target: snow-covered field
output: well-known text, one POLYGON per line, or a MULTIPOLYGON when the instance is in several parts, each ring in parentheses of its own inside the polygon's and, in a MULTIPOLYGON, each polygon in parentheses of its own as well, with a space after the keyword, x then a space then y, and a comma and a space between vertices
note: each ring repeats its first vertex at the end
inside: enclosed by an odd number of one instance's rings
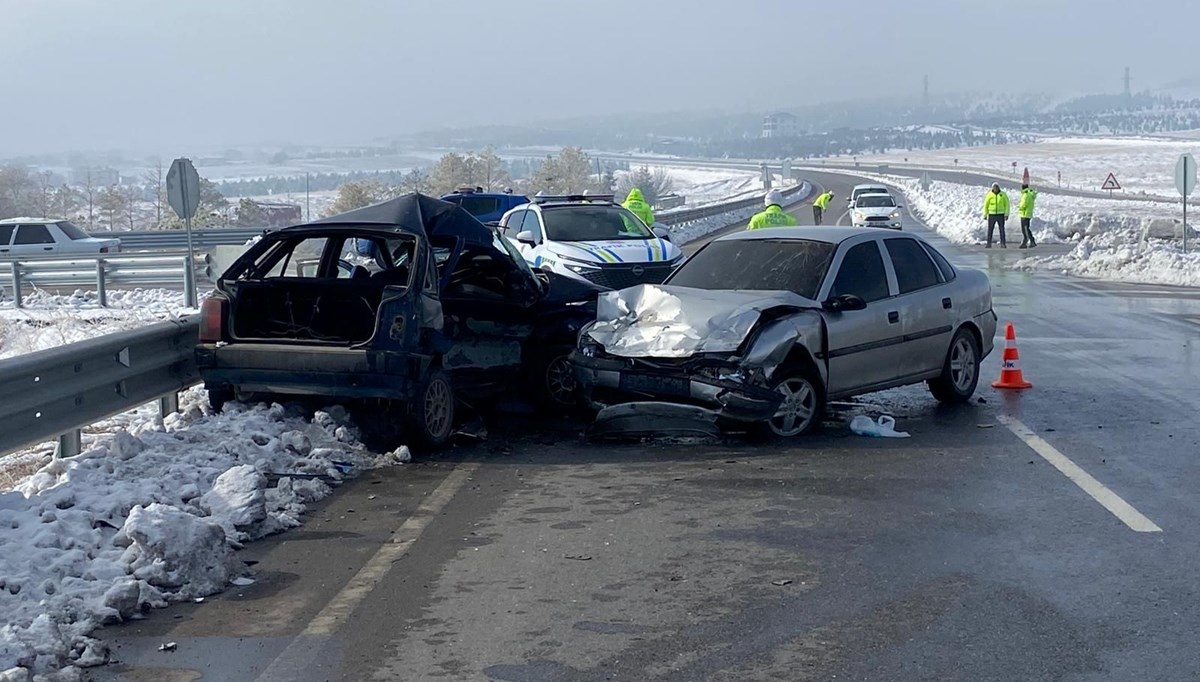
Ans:
POLYGON ((24 297, 23 308, 17 309, 11 301, 0 301, 0 359, 88 339, 102 334, 135 328, 192 312, 185 308, 182 293, 163 289, 109 290, 107 308, 100 306, 95 292, 78 290, 70 295, 57 295, 39 291, 24 297))
POLYGON ((43 456, 41 468, 11 491, 0 494, 0 522, 6 530, 0 560, 0 672, 0 679, 26 679, 16 666, 37 674, 101 664, 106 660, 106 647, 89 635, 98 625, 140 618, 146 610, 181 601, 198 599, 254 578, 235 553, 243 543, 299 525, 306 506, 332 493, 331 486, 364 470, 411 459, 405 447, 384 455, 371 454, 361 443, 344 410, 336 407, 317 413, 311 422, 278 406, 229 404, 221 415, 210 414, 201 388, 184 393, 181 412, 162 419, 145 410, 120 416, 94 427, 104 435, 90 437, 86 452, 63 460, 43 456))
MULTIPOLYGON (((757 172, 732 169, 684 167, 665 165, 646 165, 651 172, 660 168, 670 176, 673 182, 673 192, 685 197, 687 209, 709 204, 745 198, 755 193, 762 194, 761 174, 757 172)), ((617 171, 615 175, 618 179, 622 176, 628 174, 632 171, 617 171)), ((640 168, 643 164, 635 164, 633 168, 640 168)))
POLYGON ((1056 183, 1061 172, 1063 185, 1079 189, 1099 190, 1108 173, 1113 172, 1127 195, 1142 193, 1172 197, 1178 196, 1174 184, 1174 168, 1179 155, 1186 152, 1200 153, 1197 143, 1178 139, 1140 138, 1048 137, 1038 143, 998 145, 938 150, 895 151, 880 155, 858 156, 857 160, 862 164, 903 163, 906 158, 909 164, 952 167, 957 158, 960 167, 989 169, 1000 174, 1012 174, 1015 161, 1018 173, 1028 166, 1031 176, 1041 179, 1041 184, 1056 183))
MULTIPOLYGON (((1033 227, 1035 238, 1041 243, 1064 243, 1075 245, 1067 255, 1037 256, 1035 250, 1012 266, 1019 269, 1055 271, 1073 275, 1117 281, 1188 286, 1200 286, 1200 253, 1182 253, 1182 224, 1177 207, 1159 202, 1110 200, 1066 196, 1043 191, 1038 196, 1033 227)), ((959 183, 932 182, 928 190, 922 190, 917 179, 887 175, 852 173, 898 187, 903 192, 906 207, 927 225, 954 243, 979 244, 986 242, 986 224, 982 216, 983 188, 959 183)), ((1014 211, 1006 229, 1009 241, 1019 245, 1020 229, 1015 214, 1017 193, 1009 192, 1014 211)), ((1197 238, 1192 249, 1200 246, 1197 238)))

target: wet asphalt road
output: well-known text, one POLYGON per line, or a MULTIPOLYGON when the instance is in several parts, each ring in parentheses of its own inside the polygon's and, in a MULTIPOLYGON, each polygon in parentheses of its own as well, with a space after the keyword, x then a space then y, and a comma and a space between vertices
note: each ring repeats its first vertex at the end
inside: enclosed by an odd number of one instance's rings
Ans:
MULTIPOLYGON (((958 265, 988 269, 1000 320, 1016 322, 1023 369, 1036 388, 1009 396, 985 386, 998 372, 999 350, 986 360, 980 402, 958 409, 940 408, 921 386, 868 396, 850 410, 887 411, 913 436, 905 440, 863 439, 832 423, 821 434, 789 443, 715 442, 618 444, 585 443, 579 423, 514 416, 494 421, 489 441, 361 477, 313 512, 303 528, 245 549, 258 582, 209 599, 152 613, 146 620, 101 631, 121 663, 93 671, 96 680, 832 680, 1188 680, 1200 678, 1200 606, 1195 594, 1200 541, 1196 332, 1200 323, 1200 290, 1094 282, 1006 270, 1024 251, 954 247, 922 231, 958 265), (1028 444, 1064 456, 1095 483, 1076 484, 1028 444), (1126 522, 1135 513, 1162 531, 1136 532, 1126 522), (155 650, 165 640, 179 643, 173 654, 155 650)), ((841 175, 809 174, 810 179, 844 197, 855 180, 841 175)), ((805 223, 812 216, 808 204, 795 210, 805 223)))

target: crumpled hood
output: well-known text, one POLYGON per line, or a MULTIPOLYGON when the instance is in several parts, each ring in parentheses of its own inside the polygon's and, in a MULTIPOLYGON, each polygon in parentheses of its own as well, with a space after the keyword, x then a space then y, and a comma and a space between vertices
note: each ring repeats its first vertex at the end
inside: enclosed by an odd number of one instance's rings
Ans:
POLYGON ((553 242, 549 249, 559 256, 589 263, 604 264, 636 264, 668 262, 679 258, 681 254, 679 247, 658 237, 647 239, 624 239, 582 242, 553 242))
POLYGON ((763 311, 782 306, 804 309, 820 309, 816 302, 793 293, 780 291, 716 291, 682 287, 644 284, 622 290, 603 292, 598 301, 597 320, 588 333, 591 338, 602 345, 608 354, 623 357, 679 358, 697 354, 736 351, 753 329, 763 311))

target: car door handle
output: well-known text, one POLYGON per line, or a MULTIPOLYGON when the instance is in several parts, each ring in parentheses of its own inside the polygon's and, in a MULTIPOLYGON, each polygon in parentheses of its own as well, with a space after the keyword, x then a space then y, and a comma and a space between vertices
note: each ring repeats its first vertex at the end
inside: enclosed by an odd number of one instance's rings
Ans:
POLYGON ((893 324, 899 322, 899 315, 898 311, 892 311, 888 313, 888 319, 889 323, 893 324))
POLYGON ((53 247, 43 247, 43 250, 48 251, 54 250, 53 249, 53 247))
POLYGON ((942 305, 944 309, 952 309, 952 302, 951 298, 947 297, 942 299, 942 305))

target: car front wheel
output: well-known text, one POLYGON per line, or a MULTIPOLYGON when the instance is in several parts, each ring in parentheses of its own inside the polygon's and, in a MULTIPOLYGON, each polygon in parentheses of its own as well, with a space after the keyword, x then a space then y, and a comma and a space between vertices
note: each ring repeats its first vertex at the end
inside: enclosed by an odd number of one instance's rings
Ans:
POLYGON ((940 376, 927 382, 931 393, 940 403, 959 404, 967 402, 975 392, 979 379, 980 357, 979 346, 974 336, 968 329, 962 328, 955 335, 952 340, 944 362, 943 370, 940 376))
POLYGON ((819 426, 824 412, 825 398, 823 386, 814 368, 802 365, 785 365, 777 370, 771 387, 783 396, 783 400, 775 415, 770 419, 762 424, 758 430, 763 435, 782 437, 793 437, 811 432, 819 426))

